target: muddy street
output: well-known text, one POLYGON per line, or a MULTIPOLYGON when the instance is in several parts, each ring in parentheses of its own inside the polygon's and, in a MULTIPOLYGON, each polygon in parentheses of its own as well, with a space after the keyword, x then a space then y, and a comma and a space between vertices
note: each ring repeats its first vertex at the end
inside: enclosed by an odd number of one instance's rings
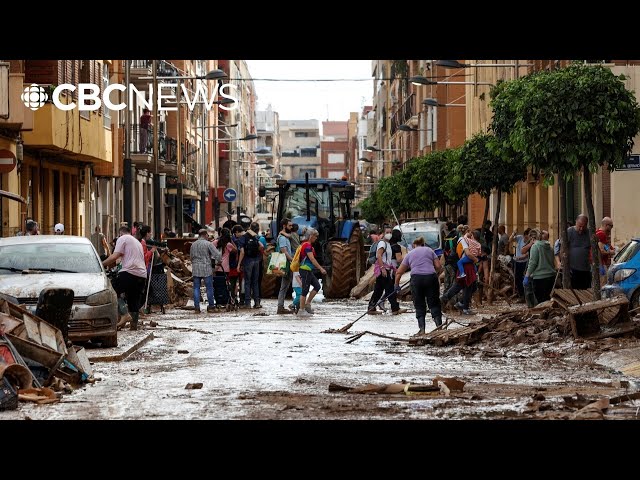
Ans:
MULTIPOLYGON (((175 309, 144 317, 141 331, 119 331, 120 346, 114 349, 88 349, 97 381, 62 397, 60 403, 48 405, 21 404, 18 410, 0 412, 0 419, 476 419, 507 418, 575 418, 578 403, 637 391, 635 380, 620 373, 625 360, 620 352, 640 345, 636 340, 611 339, 595 348, 592 342, 574 342, 572 337, 557 343, 524 344, 500 349, 483 344, 451 347, 413 346, 405 342, 367 335, 350 344, 344 343, 349 335, 322 333, 328 329, 336 329, 357 318, 366 310, 365 301, 323 301, 315 305, 316 315, 304 320, 291 315, 276 315, 276 300, 266 300, 261 310, 195 315, 192 311, 175 309), (371 384, 413 383, 430 384, 435 376, 454 377, 466 383, 462 392, 405 392, 390 394, 359 394, 329 391, 330 383, 353 388, 371 384), (604 365, 597 362, 600 356, 610 357, 604 365), (151 328, 150 319, 159 324, 151 328)), ((418 330, 413 312, 397 316, 385 315, 367 316, 354 325, 349 332, 367 331, 407 339, 418 330)), ((605 418, 636 418, 639 401, 632 399, 608 409, 605 418)), ((481 320, 479 316, 462 318, 452 328, 481 320)))

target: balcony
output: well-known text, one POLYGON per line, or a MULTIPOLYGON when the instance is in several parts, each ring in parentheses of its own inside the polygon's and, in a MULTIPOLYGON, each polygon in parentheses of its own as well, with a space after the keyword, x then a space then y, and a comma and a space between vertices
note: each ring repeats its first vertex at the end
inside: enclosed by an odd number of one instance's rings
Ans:
MULTIPOLYGON (((138 168, 148 169, 152 164, 153 160, 153 126, 148 129, 141 128, 139 124, 130 124, 130 150, 132 163, 138 168)), ((167 153, 167 146, 164 132, 159 132, 158 147, 159 154, 158 157, 160 165, 166 163, 167 153)))
MULTIPOLYGON (((151 82, 148 78, 143 80, 141 77, 151 77, 153 74, 152 60, 130 60, 130 80, 137 88, 147 90, 148 86, 151 82)), ((157 77, 164 77, 179 76, 178 71, 171 65, 164 60, 159 60, 158 67, 157 77)), ((163 78, 163 82, 167 82, 167 80, 163 78)))
POLYGON ((394 112, 391 118, 391 135, 394 135, 397 130, 399 125, 405 124, 412 116, 416 114, 415 107, 415 94, 411 94, 399 108, 396 112, 394 112))
MULTIPOLYGON (((4 128, 14 130, 31 130, 33 127, 34 112, 25 106, 21 99, 21 95, 24 87, 23 83, 24 73, 12 73, 8 72, 8 66, 7 69, 5 80, 8 80, 8 88, 0 88, 0 95, 5 96, 4 98, 0 98, 0 103, 8 108, 8 112, 0 111, 0 128, 4 128)), ((0 85, 4 86, 0 79, 0 85)))
POLYGON ((164 173, 168 175, 177 175, 177 143, 176 139, 170 137, 166 137, 165 142, 166 149, 164 162, 159 169, 160 173, 164 173))

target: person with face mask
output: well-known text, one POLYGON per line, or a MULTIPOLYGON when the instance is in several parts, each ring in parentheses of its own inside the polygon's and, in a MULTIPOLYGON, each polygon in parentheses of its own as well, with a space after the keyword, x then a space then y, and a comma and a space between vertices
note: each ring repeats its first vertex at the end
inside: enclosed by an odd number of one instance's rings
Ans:
MULTIPOLYGON (((293 225, 290 219, 284 218, 281 223, 281 230, 277 238, 277 244, 278 250, 285 255, 289 264, 293 259, 293 255, 290 237, 293 225)), ((284 304, 286 294, 291 284, 292 278, 292 274, 287 268, 287 273, 281 279, 281 284, 278 296, 277 314, 289 314, 293 313, 292 310, 285 309, 284 304)))
POLYGON ((370 299, 368 311, 369 314, 377 314, 376 305, 384 292, 390 302, 393 315, 405 313, 407 309, 401 309, 397 300, 397 296, 394 292, 394 275, 396 269, 393 264, 393 252, 390 243, 392 236, 390 227, 385 233, 382 240, 379 241, 376 248, 376 262, 374 265, 374 274, 376 277, 374 291, 370 299))

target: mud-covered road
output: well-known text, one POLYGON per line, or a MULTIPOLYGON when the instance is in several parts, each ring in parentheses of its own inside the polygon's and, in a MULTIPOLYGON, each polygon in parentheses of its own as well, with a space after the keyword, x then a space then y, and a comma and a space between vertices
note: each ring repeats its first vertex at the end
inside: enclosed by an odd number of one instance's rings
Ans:
MULTIPOLYGON (((322 333, 326 329, 340 327, 357 318, 367 307, 363 301, 326 301, 315 304, 316 315, 301 320, 292 315, 276 315, 276 300, 265 300, 263 309, 226 313, 195 315, 192 311, 176 310, 144 317, 143 333, 120 331, 121 343, 153 333, 154 338, 120 362, 94 362, 96 382, 64 396, 60 403, 47 405, 21 404, 17 411, 0 412, 1 419, 403 419, 575 418, 578 409, 575 404, 603 396, 610 397, 635 390, 635 379, 626 377, 615 368, 596 363, 603 352, 640 345, 634 340, 611 340, 596 348, 590 343, 575 343, 572 338, 556 344, 518 345, 508 349, 496 349, 484 344, 460 347, 411 346, 406 343, 367 335, 352 344, 345 344, 346 335, 322 333), (328 392, 331 383, 354 387, 369 383, 382 384, 402 382, 429 384, 436 375, 458 378, 466 383, 463 392, 445 396, 441 393, 374 395, 328 392), (188 383, 202 383, 202 389, 184 389, 188 383), (148 326, 151 318, 159 323, 156 328, 148 326), (574 397, 577 403, 568 401, 562 397, 574 397)), ((413 312, 399 316, 366 316, 351 329, 352 333, 365 330, 406 339, 418 330, 413 312)), ((608 410, 604 418, 637 418, 639 400, 622 403, 608 410)), ((467 323, 479 320, 478 316, 460 319, 467 323)))

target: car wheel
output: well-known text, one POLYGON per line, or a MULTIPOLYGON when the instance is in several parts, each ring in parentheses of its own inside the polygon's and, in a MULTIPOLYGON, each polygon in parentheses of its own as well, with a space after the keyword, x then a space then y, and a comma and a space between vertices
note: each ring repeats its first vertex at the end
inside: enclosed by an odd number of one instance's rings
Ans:
POLYGON ((117 334, 115 334, 110 336, 102 337, 102 341, 101 344, 103 348, 108 348, 117 347, 118 343, 117 338, 117 334))
POLYGON ((640 307, 640 288, 638 288, 631 297, 629 310, 633 310, 636 309, 640 307))

